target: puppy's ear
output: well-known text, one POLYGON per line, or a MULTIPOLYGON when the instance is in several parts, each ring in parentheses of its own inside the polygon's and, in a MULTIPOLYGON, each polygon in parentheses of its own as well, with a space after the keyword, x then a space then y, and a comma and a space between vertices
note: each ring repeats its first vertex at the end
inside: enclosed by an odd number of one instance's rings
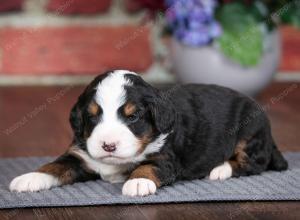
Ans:
POLYGON ((69 120, 74 133, 74 141, 79 142, 79 144, 82 140, 84 136, 84 119, 83 117, 86 106, 90 101, 94 95, 95 93, 95 91, 91 85, 89 85, 79 97, 76 103, 71 110, 69 120))
POLYGON ((166 97, 159 95, 156 98, 152 99, 150 106, 150 110, 156 127, 159 132, 163 133, 167 133, 171 131, 175 122, 176 113, 174 108, 172 104, 166 97))
POLYGON ((78 101, 73 107, 70 114, 69 120, 74 133, 74 137, 75 141, 79 141, 83 135, 83 122, 82 111, 79 106, 78 101))

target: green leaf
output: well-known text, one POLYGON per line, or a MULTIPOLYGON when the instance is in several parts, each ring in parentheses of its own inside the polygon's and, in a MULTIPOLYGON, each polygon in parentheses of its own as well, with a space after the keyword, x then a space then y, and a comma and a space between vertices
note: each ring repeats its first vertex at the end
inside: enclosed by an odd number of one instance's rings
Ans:
POLYGON ((248 26, 247 31, 237 35, 225 30, 223 34, 219 40, 220 45, 223 52, 226 56, 246 67, 256 66, 260 61, 262 57, 263 53, 263 35, 258 26, 248 26))
POLYGON ((262 19, 263 13, 259 8, 252 8, 252 12, 248 7, 243 4, 237 2, 235 3, 227 4, 221 7, 217 11, 216 16, 218 20, 221 24, 223 29, 223 35, 218 39, 222 52, 228 57, 244 66, 248 67, 257 65, 260 61, 262 57, 263 53, 263 36, 262 32, 259 27, 259 20, 262 19))
POLYGON ((300 2, 294 1, 296 2, 291 2, 287 5, 286 6, 286 10, 282 11, 284 12, 280 14, 281 19, 283 22, 284 23, 295 25, 295 26, 300 27, 300 2))
POLYGON ((247 9, 243 4, 235 2, 237 3, 226 4, 216 10, 216 16, 217 20, 222 24, 223 29, 232 33, 238 33, 246 31, 247 27, 248 27, 255 24, 256 23, 255 19, 252 15, 247 12, 247 9))

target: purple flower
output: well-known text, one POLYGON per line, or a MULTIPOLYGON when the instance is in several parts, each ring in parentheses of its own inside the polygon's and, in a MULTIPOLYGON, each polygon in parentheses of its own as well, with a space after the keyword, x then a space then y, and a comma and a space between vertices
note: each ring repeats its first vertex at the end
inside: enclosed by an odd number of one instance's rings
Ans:
POLYGON ((166 13, 167 21, 169 25, 172 30, 174 35, 177 39, 185 44, 193 46, 200 46, 205 45, 209 43, 215 38, 221 35, 221 28, 219 24, 215 21, 214 17, 214 13, 216 5, 217 5, 216 0, 165 0, 168 7, 166 13))

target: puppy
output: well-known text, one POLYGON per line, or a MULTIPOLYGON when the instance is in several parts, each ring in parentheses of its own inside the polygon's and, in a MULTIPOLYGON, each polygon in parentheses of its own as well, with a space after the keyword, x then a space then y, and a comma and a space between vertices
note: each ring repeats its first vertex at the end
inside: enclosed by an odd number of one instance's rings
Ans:
POLYGON ((71 146, 67 152, 54 161, 41 167, 34 172, 28 173, 15 178, 10 185, 10 190, 19 192, 44 190, 56 186, 91 180, 101 179, 112 183, 124 182, 122 193, 129 196, 144 196, 155 193, 157 188, 171 184, 178 180, 189 180, 207 177, 211 180, 224 180, 228 178, 258 174, 266 170, 286 170, 288 165, 286 161, 278 150, 272 137, 269 121, 261 108, 251 99, 229 89, 214 85, 200 85, 192 84, 175 87, 167 91, 160 91, 146 83, 142 78, 133 72, 122 70, 116 70, 98 76, 91 82, 80 96, 71 111, 70 118, 71 126, 74 132, 74 138, 71 146))

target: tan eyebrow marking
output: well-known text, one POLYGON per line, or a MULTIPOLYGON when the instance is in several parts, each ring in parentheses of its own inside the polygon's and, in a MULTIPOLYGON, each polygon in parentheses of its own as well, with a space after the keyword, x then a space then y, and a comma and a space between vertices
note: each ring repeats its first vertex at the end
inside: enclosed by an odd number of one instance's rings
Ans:
POLYGON ((133 103, 129 102, 125 105, 124 110, 124 114, 127 116, 129 116, 133 114, 134 112, 135 114, 136 108, 136 107, 133 103))
POLYGON ((93 115, 97 115, 99 112, 99 105, 94 101, 93 101, 89 104, 88 109, 89 113, 93 115))

